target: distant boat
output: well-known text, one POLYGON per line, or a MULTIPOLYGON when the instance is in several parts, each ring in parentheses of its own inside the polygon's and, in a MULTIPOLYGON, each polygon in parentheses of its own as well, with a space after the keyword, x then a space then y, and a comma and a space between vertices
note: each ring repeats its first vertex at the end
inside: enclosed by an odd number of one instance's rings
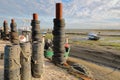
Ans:
POLYGON ((88 35, 88 39, 91 40, 99 40, 100 38, 97 34, 93 33, 89 33, 88 35))
POLYGON ((42 31, 42 34, 46 34, 48 33, 44 31, 43 33, 42 31))

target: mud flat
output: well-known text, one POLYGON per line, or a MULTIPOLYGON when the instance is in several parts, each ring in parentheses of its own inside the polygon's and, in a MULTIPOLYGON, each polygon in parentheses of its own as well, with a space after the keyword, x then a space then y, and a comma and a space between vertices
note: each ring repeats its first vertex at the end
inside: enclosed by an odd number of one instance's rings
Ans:
POLYGON ((94 48, 82 46, 72 46, 70 54, 70 56, 77 58, 78 58, 88 61, 95 63, 99 65, 103 65, 109 67, 120 70, 120 53, 119 55, 120 51, 107 50, 98 48, 94 48))
MULTIPOLYGON (((92 41, 87 39, 87 34, 83 35, 79 34, 80 35, 76 34, 72 35, 74 34, 67 35, 70 37, 71 49, 70 56, 73 58, 69 58, 73 61, 77 62, 84 65, 88 67, 92 73, 95 79, 100 80, 120 80, 120 31, 118 30, 111 30, 105 31, 107 30, 102 30, 101 33, 103 35, 99 36, 102 38, 100 40, 96 41, 92 41)), ((92 32, 100 32, 95 30, 95 31, 92 32)), ((86 32, 90 32, 89 30, 86 32)), ((85 31, 82 32, 85 33, 85 31)))
POLYGON ((91 71, 94 78, 98 80, 120 80, 120 56, 119 54, 120 52, 118 51, 111 50, 113 51, 108 50, 104 50, 100 48, 94 49, 96 48, 92 49, 94 48, 91 49, 90 47, 72 46, 71 52, 71 56, 70 60, 74 62, 76 62, 80 64, 84 65, 91 71))
POLYGON ((92 74, 94 79, 99 80, 120 80, 120 71, 115 69, 103 66, 96 64, 94 64, 94 63, 79 59, 80 58, 76 58, 70 57, 69 59, 70 61, 78 63, 83 65, 87 67, 92 74))

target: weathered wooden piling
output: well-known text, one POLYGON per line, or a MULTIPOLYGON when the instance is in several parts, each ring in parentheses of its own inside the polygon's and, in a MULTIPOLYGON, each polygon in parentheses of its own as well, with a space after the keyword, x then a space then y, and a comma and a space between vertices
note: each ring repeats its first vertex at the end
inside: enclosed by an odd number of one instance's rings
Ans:
POLYGON ((62 17, 62 3, 56 3, 56 18, 54 20, 54 28, 53 32, 52 32, 54 36, 53 39, 53 48, 54 54, 52 59, 55 64, 62 64, 66 63, 66 60, 64 56, 65 50, 64 46, 65 40, 65 33, 64 29, 65 25, 65 21, 62 17))
POLYGON ((16 27, 16 24, 12 18, 11 22, 11 26, 10 24, 11 28, 11 34, 10 32, 11 43, 13 44, 9 45, 6 45, 5 49, 4 58, 4 80, 20 80, 20 66, 21 68, 20 61, 20 52, 21 50, 19 44, 18 35, 16 27))
POLYGON ((36 78, 40 78, 43 72, 44 58, 44 54, 43 56, 44 52, 44 49, 43 48, 44 44, 41 39, 40 30, 40 21, 38 20, 38 16, 35 12, 33 15, 33 19, 31 23, 32 29, 32 56, 31 60, 32 58, 31 62, 32 60, 31 64, 32 70, 31 68, 32 72, 32 76, 36 78))
POLYGON ((4 80, 20 80, 20 66, 21 68, 20 61, 20 46, 16 44, 12 45, 8 45, 5 47, 4 60, 4 80))
POLYGON ((8 40, 9 38, 9 30, 7 21, 5 21, 3 22, 4 34, 3 39, 8 40))
POLYGON ((43 55, 43 51, 42 48, 43 50, 42 44, 38 42, 34 42, 32 46, 33 48, 32 62, 32 76, 36 78, 40 78, 43 72, 43 63, 44 65, 43 57, 44 59, 43 55))
POLYGON ((40 41, 40 36, 41 38, 40 31, 40 21, 38 19, 38 14, 34 13, 33 15, 33 19, 31 23, 32 29, 32 41, 40 41))
POLYGON ((19 44, 19 39, 17 29, 17 25, 14 20, 13 18, 11 21, 10 27, 11 27, 10 39, 11 43, 15 44, 19 44))
POLYGON ((31 51, 32 48, 30 43, 28 42, 24 43, 22 43, 20 44, 21 48, 21 52, 20 59, 21 67, 20 71, 21 75, 21 80, 31 80, 31 53, 32 49, 31 51))

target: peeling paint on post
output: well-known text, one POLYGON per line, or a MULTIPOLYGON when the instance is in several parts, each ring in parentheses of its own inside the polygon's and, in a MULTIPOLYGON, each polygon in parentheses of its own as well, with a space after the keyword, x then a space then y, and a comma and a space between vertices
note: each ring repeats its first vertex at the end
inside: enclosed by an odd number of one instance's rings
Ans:
POLYGON ((64 46, 65 40, 65 33, 64 29, 65 25, 65 21, 62 17, 62 3, 56 3, 56 18, 54 20, 54 28, 53 32, 52 32, 54 36, 53 39, 53 48, 54 54, 52 59, 55 64, 62 64, 66 63, 66 60, 64 56, 65 50, 64 46))
POLYGON ((34 13, 33 15, 33 19, 31 23, 32 27, 32 56, 31 60, 32 58, 31 62, 32 60, 31 64, 32 70, 31 68, 32 72, 32 76, 35 78, 40 78, 42 76, 43 72, 44 58, 44 54, 43 56, 44 52, 44 47, 43 49, 44 45, 44 44, 41 39, 40 30, 40 21, 38 19, 38 14, 34 13))

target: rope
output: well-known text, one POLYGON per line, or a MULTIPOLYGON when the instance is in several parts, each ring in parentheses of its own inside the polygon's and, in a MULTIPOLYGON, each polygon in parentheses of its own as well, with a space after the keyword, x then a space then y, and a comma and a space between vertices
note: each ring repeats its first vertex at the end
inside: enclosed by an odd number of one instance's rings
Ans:
POLYGON ((29 61, 29 58, 30 56, 27 57, 25 54, 25 53, 22 49, 21 47, 20 49, 22 54, 26 61, 29 61))
POLYGON ((20 68, 21 66, 21 64, 19 63, 14 59, 13 60, 20 68))

